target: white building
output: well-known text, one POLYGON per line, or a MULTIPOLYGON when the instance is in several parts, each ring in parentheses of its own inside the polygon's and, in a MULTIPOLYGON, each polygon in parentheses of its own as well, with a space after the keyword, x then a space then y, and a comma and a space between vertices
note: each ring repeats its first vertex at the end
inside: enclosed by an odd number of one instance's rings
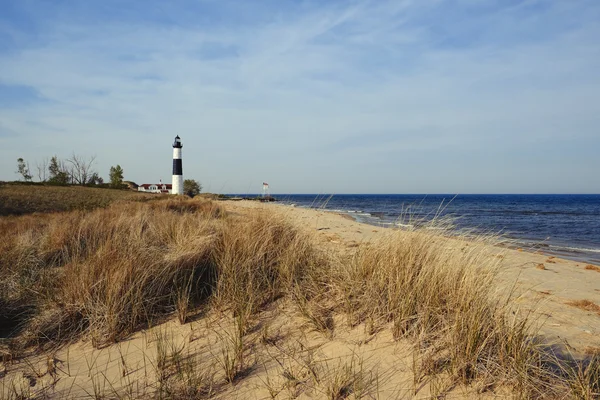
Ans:
POLYGON ((171 194, 172 192, 172 184, 165 184, 161 182, 162 183, 156 184, 143 184, 138 186, 138 191, 142 192, 151 193, 156 193, 171 194))

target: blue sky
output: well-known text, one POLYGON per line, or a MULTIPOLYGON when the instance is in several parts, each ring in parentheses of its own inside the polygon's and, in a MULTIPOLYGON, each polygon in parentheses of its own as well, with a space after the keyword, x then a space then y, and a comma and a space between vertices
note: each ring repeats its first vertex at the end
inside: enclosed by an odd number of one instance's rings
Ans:
POLYGON ((596 0, 551 1, 547 0, 247 1, 134 1, 0 0, 0 180, 16 180, 16 158, 23 157, 32 165, 51 156, 96 156, 96 168, 106 179, 110 165, 121 164, 126 178, 141 184, 170 179, 173 136, 183 137, 184 176, 199 180, 206 190, 223 193, 260 191, 263 180, 269 182, 273 193, 600 193, 600 3, 596 0))

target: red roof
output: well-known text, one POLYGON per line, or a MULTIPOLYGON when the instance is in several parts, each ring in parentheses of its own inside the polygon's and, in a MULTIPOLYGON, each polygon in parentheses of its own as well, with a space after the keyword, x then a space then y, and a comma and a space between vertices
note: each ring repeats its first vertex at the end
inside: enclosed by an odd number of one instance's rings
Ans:
POLYGON ((168 189, 172 189, 172 184, 143 184, 138 186, 142 187, 147 190, 148 188, 149 190, 150 186, 154 186, 153 185, 160 189, 162 189, 162 186, 165 186, 167 190, 168 189))

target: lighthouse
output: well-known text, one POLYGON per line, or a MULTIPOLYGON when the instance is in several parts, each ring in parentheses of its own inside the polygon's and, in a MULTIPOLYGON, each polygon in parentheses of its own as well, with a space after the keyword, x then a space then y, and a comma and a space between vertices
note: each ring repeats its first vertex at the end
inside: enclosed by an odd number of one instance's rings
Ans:
POLYGON ((178 195, 183 195, 183 183, 182 160, 182 145, 180 137, 176 135, 173 145, 173 168, 172 185, 172 189, 171 193, 178 195))

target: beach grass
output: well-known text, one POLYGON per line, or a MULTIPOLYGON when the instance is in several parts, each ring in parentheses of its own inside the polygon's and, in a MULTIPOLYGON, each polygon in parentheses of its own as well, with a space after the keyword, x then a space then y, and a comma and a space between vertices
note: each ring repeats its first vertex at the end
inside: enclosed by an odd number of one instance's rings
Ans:
MULTIPOLYGON (((406 341, 415 348, 413 367, 415 389, 424 380, 443 375, 455 384, 489 392, 508 388, 520 398, 596 398, 600 389, 599 360, 595 355, 582 360, 564 359, 551 352, 537 336, 529 316, 514 309, 506 296, 502 297, 494 289, 500 259, 489 252, 492 237, 449 237, 441 230, 390 231, 374 242, 343 255, 317 245, 313 237, 271 208, 257 208, 244 213, 231 213, 215 201, 180 197, 148 202, 119 202, 94 210, 0 218, 0 310, 0 318, 13 324, 8 347, 16 359, 32 348, 58 348, 83 337, 99 348, 121 342, 136 332, 175 317, 184 325, 200 310, 213 310, 233 320, 230 331, 217 333, 223 350, 215 355, 215 364, 231 386, 249 373, 248 353, 256 344, 248 339, 258 315, 275 302, 289 304, 328 341, 337 333, 333 317, 342 316, 350 328, 363 324, 372 335, 389 328, 395 341, 406 341)), ((177 374, 165 376, 162 388, 171 393, 199 393, 208 398, 213 391, 213 376, 194 372, 194 362, 185 364, 161 347, 163 361, 154 367, 164 369, 173 364, 177 374), (202 390, 191 387, 197 381, 202 390), (172 381, 179 375, 184 382, 172 381)), ((337 370, 314 375, 314 383, 328 398, 344 398, 366 386, 364 373, 353 360, 352 367, 339 366, 337 370)), ((273 342, 266 330, 254 341, 266 344, 273 342)), ((165 335, 156 340, 162 346, 169 341, 165 335)))

